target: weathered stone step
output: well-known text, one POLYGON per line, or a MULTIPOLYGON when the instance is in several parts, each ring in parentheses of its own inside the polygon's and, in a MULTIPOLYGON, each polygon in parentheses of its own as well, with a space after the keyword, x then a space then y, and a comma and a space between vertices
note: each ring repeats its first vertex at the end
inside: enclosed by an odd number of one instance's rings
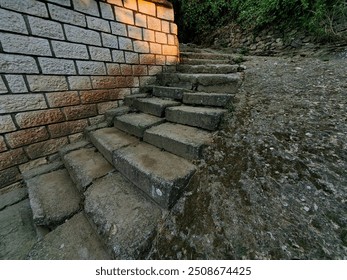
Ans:
POLYGON ((81 148, 83 149, 76 150, 66 154, 63 159, 65 166, 80 192, 84 192, 92 183, 92 182, 101 177, 114 170, 111 164, 94 148, 81 148))
POLYGON ((163 123, 166 120, 161 118, 143 113, 131 113, 133 114, 128 114, 118 117, 116 117, 114 124, 115 127, 119 129, 132 135, 134 135, 140 138, 142 138, 145 130, 153 126, 163 123))
POLYGON ((215 64, 222 65, 220 64, 230 65, 234 64, 233 61, 232 61, 228 59, 198 59, 184 58, 184 57, 180 59, 180 63, 186 65, 200 65, 215 64))
POLYGON ((133 106, 133 102, 138 98, 143 98, 147 97, 147 93, 140 93, 136 94, 133 94, 125 97, 123 101, 124 101, 124 105, 130 107, 131 107, 133 106))
POLYGON ((62 223, 80 210, 81 197, 66 169, 61 169, 48 173, 39 175, 32 178, 26 178, 25 182, 27 184, 30 203, 32 209, 34 224, 45 226, 55 226, 62 223))
POLYGON ((83 213, 83 212, 77 214, 65 223, 59 226, 51 232, 46 235, 42 240, 35 244, 29 253, 28 259, 35 260, 104 260, 111 259, 99 238, 96 234, 83 213))
POLYGON ((196 65, 181 64, 177 66, 177 70, 182 73, 199 73, 220 74, 224 74, 240 72, 244 69, 238 65, 234 64, 235 65, 221 64, 216 64, 196 65))
POLYGON ((129 135, 113 127, 109 127, 101 129, 89 133, 90 140, 102 155, 113 165, 113 160, 112 155, 113 151, 117 150, 120 148, 135 144, 139 142, 139 139, 135 137, 129 135))
POLYGON ((187 91, 187 89, 175 87, 157 86, 153 86, 152 89, 152 95, 156 96, 157 97, 168 98, 176 100, 182 100, 183 96, 183 93, 187 91))
POLYGON ((133 106, 138 110, 155 116, 162 117, 163 117, 165 113, 165 109, 169 107, 182 105, 180 104, 182 103, 172 100, 164 99, 156 97, 152 97, 154 98, 139 98, 135 100, 134 101, 133 106))
POLYGON ((162 73, 157 76, 159 84, 163 86, 171 86, 180 87, 192 90, 207 92, 228 93, 236 93, 241 83, 241 77, 240 73, 224 74, 196 74, 174 73, 162 73))
POLYGON ((219 93, 215 93, 193 92, 185 92, 183 96, 183 103, 186 104, 199 105, 206 106, 225 107, 230 101, 233 97, 233 95, 231 94, 219 93))
POLYGON ((241 59, 240 56, 229 54, 223 53, 219 53, 201 52, 181 52, 180 55, 181 58, 198 59, 202 59, 221 60, 228 60, 230 61, 239 60, 241 59))
POLYGON ((184 124, 197 127, 212 131, 217 130, 223 115, 227 110, 216 108, 197 107, 185 106, 180 106, 178 107, 171 107, 166 110, 166 119, 171 122, 177 123, 184 124))
POLYGON ((90 219, 94 223, 99 234, 114 258, 123 260, 132 259, 143 259, 155 235, 157 226, 162 214, 160 207, 148 198, 123 176, 117 172, 108 175, 96 181, 85 193, 85 210, 90 219))
POLYGON ((145 131, 144 137, 144 141, 157 147, 165 150, 182 157, 190 160, 199 159, 202 153, 202 149, 207 145, 211 143, 212 137, 211 133, 193 127, 177 124, 165 123, 158 126, 153 127, 145 131))
POLYGON ((144 143, 140 143, 135 146, 130 146, 118 150, 114 152, 114 166, 127 178, 161 206, 164 208, 170 208, 177 200, 190 180, 196 169, 195 166, 188 161, 182 158, 167 152, 161 150, 151 145, 144 143))

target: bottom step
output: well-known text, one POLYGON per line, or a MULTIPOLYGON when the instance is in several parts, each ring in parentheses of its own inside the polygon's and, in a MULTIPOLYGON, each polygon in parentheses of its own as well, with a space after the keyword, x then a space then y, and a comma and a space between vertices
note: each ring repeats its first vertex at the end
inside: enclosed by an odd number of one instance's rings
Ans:
POLYGON ((195 166, 186 160, 170 153, 161 151, 161 150, 151 145, 143 143, 141 143, 135 146, 131 146, 118 150, 114 152, 114 165, 120 172, 161 206, 166 209, 171 207, 177 200, 185 187, 196 170, 195 166))

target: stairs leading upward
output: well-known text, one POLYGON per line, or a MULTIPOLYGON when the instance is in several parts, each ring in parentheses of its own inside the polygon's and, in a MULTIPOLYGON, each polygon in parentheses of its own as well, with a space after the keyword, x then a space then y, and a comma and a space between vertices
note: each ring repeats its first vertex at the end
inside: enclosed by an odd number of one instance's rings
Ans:
POLYGON ((34 217, 34 222, 39 226, 47 227, 51 232, 42 238, 34 247, 28 257, 33 259, 40 258, 50 259, 97 258, 124 259, 144 259, 161 221, 180 197, 197 169, 193 161, 202 158, 204 148, 211 143, 213 131, 217 130, 228 105, 240 86, 243 68, 237 63, 232 55, 207 52, 190 49, 181 53, 182 62, 175 73, 162 73, 157 76, 157 84, 140 88, 140 93, 125 97, 124 106, 109 111, 105 114, 107 123, 87 128, 85 132, 86 140, 69 145, 60 151, 60 161, 39 167, 26 173, 25 179, 29 192, 29 197, 34 217), (61 251, 54 249, 61 241, 60 233, 71 248, 66 248, 61 251), (77 242, 78 236, 88 243, 77 242), (81 228, 76 229, 77 225, 85 228, 85 234, 81 228))

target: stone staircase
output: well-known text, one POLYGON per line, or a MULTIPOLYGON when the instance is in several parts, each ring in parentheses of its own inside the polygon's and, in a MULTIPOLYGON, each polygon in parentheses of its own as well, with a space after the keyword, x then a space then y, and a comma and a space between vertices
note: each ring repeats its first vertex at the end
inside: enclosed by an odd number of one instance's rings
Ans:
POLYGON ((231 55, 207 52, 197 49, 185 48, 181 54, 182 62, 177 68, 176 72, 158 74, 156 85, 141 88, 139 93, 126 97, 123 106, 110 111, 105 114, 107 122, 87 128, 85 140, 64 147, 59 153, 60 159, 54 162, 29 171, 24 176, 28 189, 34 220, 41 237, 29 254, 28 259, 144 259, 156 234, 159 223, 169 213, 170 209, 179 199, 197 168, 193 161, 201 158, 203 149, 212 142, 212 132, 217 130, 227 106, 240 85, 242 67, 236 63, 231 55))

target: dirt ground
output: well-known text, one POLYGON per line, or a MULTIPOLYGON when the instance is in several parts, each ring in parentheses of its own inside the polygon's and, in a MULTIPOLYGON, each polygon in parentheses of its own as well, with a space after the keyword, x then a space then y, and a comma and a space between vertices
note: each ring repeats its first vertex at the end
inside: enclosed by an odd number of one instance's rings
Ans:
POLYGON ((186 194, 173 209, 172 213, 163 224, 161 232, 152 249, 150 258, 155 259, 347 259, 347 51, 341 53, 312 58, 298 56, 292 57, 247 57, 244 81, 240 91, 236 96, 222 125, 222 130, 216 133, 213 146, 206 150, 205 159, 199 162, 201 169, 192 181, 186 194))

